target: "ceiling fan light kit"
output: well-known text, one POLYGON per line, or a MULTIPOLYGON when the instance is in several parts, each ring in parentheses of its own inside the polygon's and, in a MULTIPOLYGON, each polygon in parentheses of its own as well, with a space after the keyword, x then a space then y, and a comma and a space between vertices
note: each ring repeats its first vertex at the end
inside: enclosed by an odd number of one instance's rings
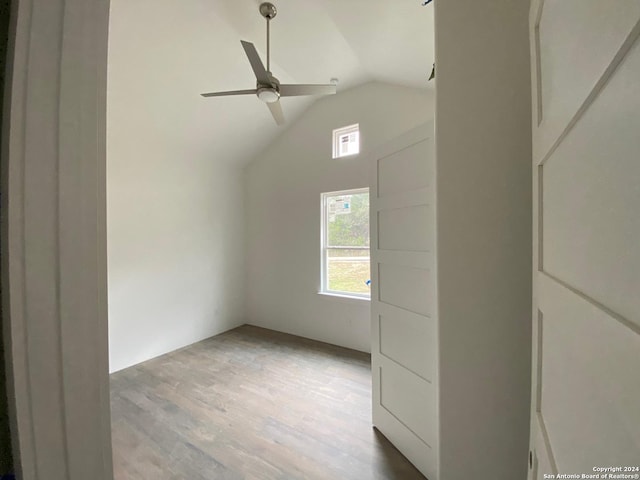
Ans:
POLYGON ((212 97, 254 94, 267 105, 277 125, 282 125, 285 121, 280 102, 280 97, 336 94, 336 81, 329 84, 281 84, 272 74, 270 70, 270 22, 277 14, 277 8, 271 3, 265 2, 259 5, 259 13, 267 20, 267 67, 265 68, 253 43, 241 41, 243 47, 256 77, 256 88, 251 90, 242 90, 206 93, 200 94, 204 97, 212 97))
POLYGON ((278 91, 274 88, 261 87, 257 89, 257 95, 259 99, 266 103, 273 103, 279 101, 280 95, 278 91))

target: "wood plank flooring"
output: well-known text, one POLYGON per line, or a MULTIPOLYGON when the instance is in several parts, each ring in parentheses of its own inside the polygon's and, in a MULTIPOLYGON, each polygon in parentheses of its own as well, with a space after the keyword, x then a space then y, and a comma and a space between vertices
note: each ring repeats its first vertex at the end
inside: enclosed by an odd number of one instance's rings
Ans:
POLYGON ((424 478, 382 435, 371 427, 371 378, 370 355, 252 326, 243 326, 186 348, 111 375, 112 422, 115 480, 122 480, 303 480, 411 480, 424 478))

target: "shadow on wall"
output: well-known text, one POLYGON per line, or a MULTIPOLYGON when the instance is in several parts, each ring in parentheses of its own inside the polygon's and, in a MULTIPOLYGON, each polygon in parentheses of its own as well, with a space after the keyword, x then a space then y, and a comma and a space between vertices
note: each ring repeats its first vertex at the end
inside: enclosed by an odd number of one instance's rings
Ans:
MULTIPOLYGON (((11 472, 13 467, 8 415, 8 407, 6 385, 4 354, 3 331, 3 313, 0 305, 0 479, 14 478, 8 475, 3 476, 11 472)), ((9 0, 0 0, 0 112, 3 112, 4 84, 7 52, 9 17, 9 0)), ((2 192, 0 192, 0 216, 2 215, 3 203, 2 192)), ((0 132, 2 125, 2 120, 0 117, 0 132)), ((0 284, 0 293, 2 287, 0 284)))

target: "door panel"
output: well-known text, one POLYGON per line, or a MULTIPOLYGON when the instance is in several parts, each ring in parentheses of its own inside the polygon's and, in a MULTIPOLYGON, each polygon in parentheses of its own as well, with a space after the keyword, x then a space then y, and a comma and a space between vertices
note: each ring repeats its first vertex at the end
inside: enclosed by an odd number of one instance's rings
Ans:
POLYGON ((543 313, 541 371, 541 412, 560 473, 587 472, 596 464, 606 461, 607 465, 635 465, 640 457, 640 409, 637 402, 640 396, 640 335, 614 319, 600 308, 542 273, 538 278, 539 295, 538 304, 543 313))
POLYGON ((640 15, 640 3, 636 0, 616 0, 614 9, 610 2, 598 0, 543 0, 544 6, 539 12, 538 35, 532 40, 539 45, 535 57, 539 66, 537 82, 540 87, 539 105, 540 117, 535 124, 545 121, 536 132, 539 136, 538 154, 546 154, 592 91, 601 77, 632 32, 640 15))
POLYGON ((544 433, 544 429, 541 423, 541 418, 539 415, 536 420, 540 426, 535 431, 535 447, 532 455, 533 463, 532 465, 533 479, 538 480, 544 480, 544 475, 557 470, 552 460, 548 446, 548 441, 545 440, 544 433))
POLYGON ((378 223, 379 249, 390 250, 419 251, 425 252, 431 249, 430 239, 428 234, 429 230, 433 228, 433 221, 430 214, 429 206, 425 205, 417 205, 380 211, 378 214, 378 223))
POLYGON ((428 269, 389 263, 378 263, 378 276, 377 291, 380 302, 419 314, 428 316, 432 310, 433 306, 432 292, 433 288, 431 271, 428 269))
POLYGON ((425 145, 421 140, 417 143, 402 147, 400 150, 391 153, 387 156, 378 160, 378 170, 377 174, 379 198, 383 198, 398 193, 421 189, 428 186, 429 170, 429 165, 425 163, 419 153, 424 150, 425 145))
POLYGON ((437 344, 435 325, 431 322, 425 322, 422 315, 396 309, 392 307, 386 307, 382 303, 379 307, 380 353, 426 380, 433 379, 436 366, 431 352, 435 351, 437 344))
POLYGON ((640 230, 640 215, 634 212, 640 207, 640 138, 637 119, 633 120, 640 110, 640 42, 636 42, 602 91, 558 147, 544 163, 542 169, 543 198, 542 225, 544 251, 542 261, 544 270, 579 290, 640 326, 640 252, 638 234, 640 230))
POLYGON ((416 381, 414 374, 397 363, 388 361, 382 359, 380 373, 380 404, 385 409, 428 446, 433 445, 436 440, 435 423, 431 420, 435 415, 435 397, 433 387, 429 382, 421 381, 416 381))
POLYGON ((437 337, 434 310, 433 239, 433 123, 409 132, 379 151, 372 164, 371 212, 373 413, 374 425, 424 474, 431 480, 437 480, 437 411, 436 407, 437 337))
POLYGON ((625 0, 612 4, 591 0, 533 0, 531 12, 531 35, 534 111, 533 133, 534 209, 534 327, 530 478, 544 478, 544 474, 590 473, 595 465, 636 465, 640 456, 640 375, 640 220, 637 211, 640 206, 640 154, 640 0, 625 0))

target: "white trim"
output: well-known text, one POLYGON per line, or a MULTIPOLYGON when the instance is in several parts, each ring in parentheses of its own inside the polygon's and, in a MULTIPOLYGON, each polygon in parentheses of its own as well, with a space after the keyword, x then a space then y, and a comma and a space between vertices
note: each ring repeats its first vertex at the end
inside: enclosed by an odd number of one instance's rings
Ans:
POLYGON ((3 169, 3 190, 6 200, 2 245, 3 302, 13 432, 18 477, 25 480, 63 479, 70 480, 112 480, 107 334, 106 275, 106 130, 106 79, 109 0, 15 0, 12 6, 11 57, 9 61, 2 156, 8 160, 3 169))
POLYGON ((353 293, 327 289, 323 291, 317 292, 320 294, 339 297, 361 299, 370 300, 370 295, 353 293))
POLYGON ((364 302, 370 302, 371 299, 368 295, 367 297, 363 296, 346 295, 341 293, 329 292, 330 291, 325 292, 319 291, 318 294, 319 295, 340 301, 345 301, 349 302, 353 301, 364 302))

